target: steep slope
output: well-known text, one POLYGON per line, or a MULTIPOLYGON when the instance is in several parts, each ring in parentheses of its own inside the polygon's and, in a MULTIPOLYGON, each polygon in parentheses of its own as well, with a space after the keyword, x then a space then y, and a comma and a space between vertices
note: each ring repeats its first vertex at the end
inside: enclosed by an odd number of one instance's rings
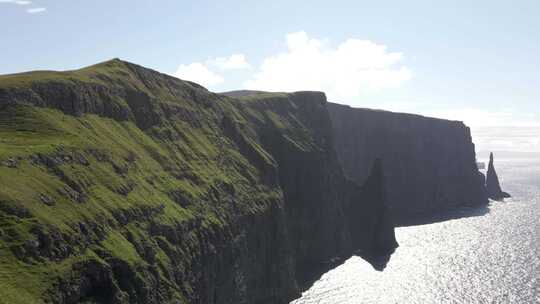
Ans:
POLYGON ((409 221, 418 215, 453 208, 457 206, 468 206, 486 204, 487 200, 483 183, 483 178, 476 168, 474 144, 472 142, 469 128, 461 122, 430 118, 416 115, 356 108, 332 103, 327 103, 333 126, 337 154, 347 176, 361 184, 365 181, 375 160, 380 158, 384 166, 384 173, 388 191, 387 202, 396 221, 409 221))
POLYGON ((388 252, 397 246, 380 191, 382 180, 375 179, 361 187, 344 178, 334 150, 330 120, 322 93, 262 94, 235 99, 211 93, 199 86, 121 60, 114 60, 80 70, 67 72, 37 72, 0 76, 0 303, 287 303, 296 296, 319 268, 333 260, 348 257, 356 250, 367 252, 388 252))

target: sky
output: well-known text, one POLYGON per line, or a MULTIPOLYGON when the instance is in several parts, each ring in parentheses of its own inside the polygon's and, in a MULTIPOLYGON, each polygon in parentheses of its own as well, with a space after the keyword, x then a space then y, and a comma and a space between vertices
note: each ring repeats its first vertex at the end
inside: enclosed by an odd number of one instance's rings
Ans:
POLYGON ((540 78, 538 72, 540 65, 540 1, 517 0, 513 1, 484 0, 466 1, 363 1, 359 0, 343 1, 141 1, 0 0, 0 75, 38 69, 57 70, 75 69, 117 57, 184 79, 195 81, 216 92, 241 89, 277 91, 323 90, 330 101, 356 106, 412 113, 463 121, 471 127, 477 150, 540 151, 540 78))

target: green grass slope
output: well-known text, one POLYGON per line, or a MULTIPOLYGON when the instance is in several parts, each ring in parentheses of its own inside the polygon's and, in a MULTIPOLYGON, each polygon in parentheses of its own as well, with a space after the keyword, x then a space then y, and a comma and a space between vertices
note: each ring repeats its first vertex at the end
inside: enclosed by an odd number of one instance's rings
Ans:
MULTIPOLYGON (((0 76, 0 303, 38 303, 42 301, 70 302, 68 298, 59 298, 62 282, 81 275, 77 269, 91 262, 104 265, 104 269, 110 268, 111 261, 120 261, 139 271, 137 280, 145 281, 144 273, 150 271, 161 280, 161 300, 186 302, 192 288, 189 278, 184 278, 182 287, 172 276, 170 269, 190 265, 172 265, 171 255, 178 254, 186 256, 178 260, 190 260, 190 249, 200 246, 200 234, 191 226, 206 227, 209 231, 222 229, 232 221, 229 217, 262 212, 282 196, 275 184, 262 182, 262 170, 275 167, 271 156, 263 150, 250 130, 236 130, 255 161, 251 161, 242 155, 234 141, 223 134, 221 125, 224 118, 241 124, 246 122, 236 109, 233 100, 210 93, 201 87, 118 60, 114 60, 76 71, 62 72, 37 72, 0 76), (174 254, 165 251, 171 242, 166 233, 151 232, 184 229, 180 249, 174 254)), ((79 282, 77 298, 92 297, 92 290, 84 290, 85 282, 79 282)))

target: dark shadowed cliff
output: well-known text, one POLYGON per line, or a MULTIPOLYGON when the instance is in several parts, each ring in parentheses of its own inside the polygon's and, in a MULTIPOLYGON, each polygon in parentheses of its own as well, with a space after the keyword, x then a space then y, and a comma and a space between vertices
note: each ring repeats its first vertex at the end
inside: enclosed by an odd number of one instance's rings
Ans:
POLYGON ((211 93, 202 87, 121 60, 113 60, 76 71, 62 72, 46 71, 0 76, 0 303, 287 303, 331 262, 346 258, 356 251, 367 253, 387 253, 397 246, 384 203, 386 199, 382 165, 364 168, 372 177, 357 184, 345 178, 334 149, 332 128, 324 94, 316 92, 281 94, 260 93, 236 98, 211 93))
POLYGON ((356 108, 332 103, 327 103, 332 121, 337 154, 347 176, 361 184, 366 180, 376 159, 380 159, 383 164, 387 190, 387 202, 396 221, 408 221, 418 215, 453 208, 457 206, 473 206, 487 203, 482 175, 478 171, 476 167, 474 146, 472 142, 469 128, 461 122, 430 118, 416 115, 356 108))

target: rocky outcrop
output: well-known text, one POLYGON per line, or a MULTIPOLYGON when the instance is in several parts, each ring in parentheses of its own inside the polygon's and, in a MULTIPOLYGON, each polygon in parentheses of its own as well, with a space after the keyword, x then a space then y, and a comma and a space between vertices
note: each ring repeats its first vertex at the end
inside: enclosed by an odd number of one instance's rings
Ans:
POLYGON ((510 195, 502 190, 499 181, 494 165, 493 153, 490 153, 490 157, 487 171, 486 176, 486 181, 485 186, 488 197, 494 200, 501 200, 510 197, 510 195))
POLYGON ((388 190, 386 200, 394 219, 399 222, 409 222, 417 216, 460 206, 470 206, 486 204, 487 200, 482 176, 476 168, 474 144, 472 142, 469 128, 461 122, 430 118, 416 115, 357 108, 331 103, 327 103, 333 125, 334 138, 338 157, 347 176, 361 184, 367 180, 376 159, 381 159, 384 164, 383 170, 388 190))
POLYGON ((235 98, 214 94, 199 86, 121 60, 115 60, 72 72, 41 72, 0 76, 0 132, 3 138, 0 153, 0 296, 8 302, 92 303, 287 303, 293 299, 329 266, 358 252, 367 255, 389 253, 397 246, 392 223, 387 214, 383 165, 376 162, 367 181, 355 183, 345 177, 335 151, 331 123, 325 95, 319 92, 300 92, 288 94, 259 93, 235 98))

